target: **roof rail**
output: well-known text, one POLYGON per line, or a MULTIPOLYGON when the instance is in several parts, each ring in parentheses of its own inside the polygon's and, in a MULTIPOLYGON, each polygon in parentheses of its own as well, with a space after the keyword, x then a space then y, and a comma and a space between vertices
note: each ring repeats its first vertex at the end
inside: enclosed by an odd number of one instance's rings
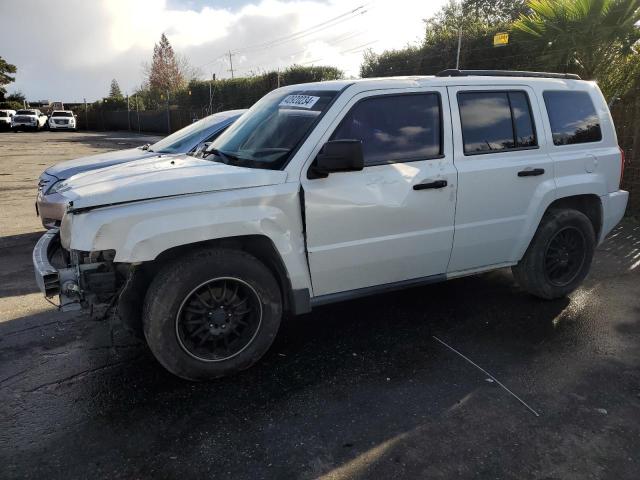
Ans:
POLYGON ((563 73, 552 73, 542 72, 520 71, 498 70, 469 70, 447 69, 436 73, 437 77, 477 76, 515 77, 557 78, 562 79, 582 80, 577 74, 563 73))

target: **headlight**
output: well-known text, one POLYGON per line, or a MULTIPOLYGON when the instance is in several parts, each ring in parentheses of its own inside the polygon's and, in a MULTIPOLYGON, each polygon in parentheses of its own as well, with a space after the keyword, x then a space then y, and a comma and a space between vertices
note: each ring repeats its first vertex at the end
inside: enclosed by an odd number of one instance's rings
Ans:
POLYGON ((56 193, 64 186, 64 179, 60 179, 60 180, 55 181, 48 189, 45 193, 45 195, 56 193))
POLYGON ((73 214, 65 212, 62 219, 60 227, 60 239, 62 247, 68 250, 70 249, 71 236, 71 232, 73 221, 73 214))

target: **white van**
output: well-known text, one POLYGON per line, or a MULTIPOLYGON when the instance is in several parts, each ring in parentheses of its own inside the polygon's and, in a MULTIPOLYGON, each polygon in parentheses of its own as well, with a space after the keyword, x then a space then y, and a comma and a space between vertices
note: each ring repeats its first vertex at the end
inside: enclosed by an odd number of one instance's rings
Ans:
POLYGON ((46 297, 58 295, 63 309, 113 307, 125 323, 143 332, 153 353, 168 370, 184 378, 199 380, 231 374, 255 364, 273 342, 283 315, 302 313, 324 304, 511 266, 521 288, 546 300, 563 296, 577 288, 588 273, 595 248, 623 217, 629 193, 620 189, 624 162, 608 107, 597 85, 568 74, 453 70, 434 76, 333 81, 288 86, 268 93, 210 146, 204 159, 185 156, 144 160, 77 175, 57 190, 71 202, 59 229, 50 230, 36 245, 34 259, 37 280, 46 297), (49 260, 59 244, 64 261, 54 266, 49 260))

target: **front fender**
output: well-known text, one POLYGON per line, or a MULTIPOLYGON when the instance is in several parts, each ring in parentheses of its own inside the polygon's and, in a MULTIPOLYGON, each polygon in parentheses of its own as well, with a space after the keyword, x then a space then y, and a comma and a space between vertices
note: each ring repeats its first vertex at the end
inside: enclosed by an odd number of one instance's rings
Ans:
POLYGON ((72 215, 64 221, 63 230, 69 230, 70 248, 76 250, 91 251, 112 249, 116 251, 115 262, 134 263, 152 261, 163 252, 172 248, 209 240, 251 235, 261 235, 269 238, 279 253, 294 288, 311 288, 306 262, 299 197, 299 186, 293 182, 276 185, 201 194, 186 195, 149 201, 134 202, 122 205, 100 208, 72 215))

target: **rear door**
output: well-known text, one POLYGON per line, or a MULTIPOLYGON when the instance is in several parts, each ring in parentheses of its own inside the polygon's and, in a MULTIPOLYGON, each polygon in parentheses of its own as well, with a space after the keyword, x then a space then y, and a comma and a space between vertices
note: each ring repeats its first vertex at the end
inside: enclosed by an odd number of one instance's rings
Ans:
POLYGON ((316 152, 330 139, 359 139, 363 144, 365 166, 362 171, 333 173, 326 178, 308 179, 304 168, 301 180, 304 193, 307 246, 314 296, 318 296, 444 274, 452 247, 455 204, 456 177, 453 159, 447 93, 445 88, 431 88, 427 90, 361 93, 353 97, 317 145, 316 152))
POLYGON ((495 87, 449 87, 454 135, 455 164, 458 171, 458 192, 455 223, 455 238, 448 273, 482 268, 488 266, 518 262, 518 248, 527 232, 527 222, 536 215, 539 202, 544 193, 555 188, 553 164, 543 140, 541 113, 533 91, 526 86, 495 87))

